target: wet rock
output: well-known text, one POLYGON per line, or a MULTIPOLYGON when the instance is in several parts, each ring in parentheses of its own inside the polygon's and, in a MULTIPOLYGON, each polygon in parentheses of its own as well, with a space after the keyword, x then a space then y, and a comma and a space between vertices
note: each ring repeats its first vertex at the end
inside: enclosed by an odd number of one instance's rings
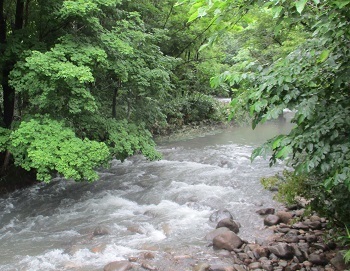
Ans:
POLYGON ((268 247, 269 251, 273 254, 280 258, 285 259, 292 259, 294 255, 294 251, 293 247, 285 243, 278 243, 277 245, 271 246, 268 247))
POLYGON ((262 208, 264 209, 260 209, 256 211, 257 214, 262 215, 266 215, 273 214, 275 213, 275 209, 273 208, 262 208))
POLYGON ((225 227, 229 229, 235 233, 237 234, 239 231, 239 225, 233 220, 229 218, 225 218, 225 219, 220 220, 218 223, 216 228, 225 227))
POLYGON ((310 262, 316 265, 326 265, 328 262, 326 258, 323 254, 319 254, 313 253, 309 255, 308 260, 310 262))
POLYGON ((252 249, 252 251, 256 259, 261 259, 259 258, 265 257, 267 258, 268 257, 270 253, 268 249, 268 248, 261 246, 258 245, 252 249))
POLYGON ((210 265, 207 263, 199 263, 195 265, 192 270, 195 271, 209 271, 210 265))
POLYGON ((287 224, 289 224, 291 220, 293 217, 293 216, 290 212, 282 211, 278 211, 276 214, 280 219, 281 222, 287 224))
POLYGON ((243 265, 234 264, 233 266, 236 271, 245 271, 248 269, 243 265))
POLYGON ((94 229, 93 234, 93 236, 97 236, 108 235, 110 234, 110 231, 108 227, 101 225, 99 226, 98 226, 94 229))
POLYGON ((252 262, 252 263, 248 265, 248 268, 252 270, 260 269, 262 267, 260 262, 252 262))
POLYGON ((141 265, 144 269, 153 271, 158 270, 155 266, 150 265, 149 263, 143 262, 141 265))
POLYGON ((226 209, 221 209, 216 211, 210 216, 209 220, 212 222, 219 222, 219 221, 224 219, 226 218, 233 219, 233 217, 231 213, 226 209))
POLYGON ((235 270, 232 266, 220 265, 211 265, 209 270, 212 271, 235 271, 235 270))
POLYGON ((264 225, 269 226, 277 225, 280 221, 280 218, 276 215, 275 215, 269 214, 271 215, 267 215, 264 220, 264 225))
POLYGON ((231 231, 227 231, 216 236, 213 240, 213 244, 215 248, 221 249, 225 249, 229 251, 233 251, 234 249, 239 248, 243 245, 243 242, 240 237, 238 237, 235 233, 231 231))
POLYGON ((103 270, 106 271, 125 271, 130 270, 134 267, 133 266, 130 262, 123 260, 125 261, 118 261, 112 262, 106 265, 103 270))
POLYGON ((216 236, 229 231, 231 230, 225 227, 221 227, 219 228, 218 228, 208 233, 205 237, 206 240, 208 241, 212 241, 216 236))

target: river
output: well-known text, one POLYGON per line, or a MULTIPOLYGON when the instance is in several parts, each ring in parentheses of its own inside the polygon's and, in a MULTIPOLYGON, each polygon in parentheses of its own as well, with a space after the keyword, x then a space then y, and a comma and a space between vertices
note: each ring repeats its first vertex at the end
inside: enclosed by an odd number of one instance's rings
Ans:
POLYGON ((56 178, 49 184, 40 184, 0 197, 0 271, 25 270, 31 271, 44 270, 69 270, 92 271, 103 270, 103 266, 112 261, 121 260, 145 251, 152 251, 156 257, 153 261, 154 265, 163 266, 158 270, 193 270, 188 266, 171 269, 164 255, 193 255, 205 257, 216 257, 204 238, 206 234, 215 228, 216 224, 209 221, 210 215, 217 210, 226 208, 242 226, 239 233, 240 237, 251 242, 270 233, 264 229, 262 218, 255 213, 260 208, 280 206, 272 198, 271 193, 263 189, 259 181, 262 176, 270 176, 284 169, 283 163, 271 168, 266 160, 258 158, 251 164, 250 155, 253 149, 267 139, 279 133, 287 133, 291 128, 291 124, 287 121, 280 120, 259 126, 253 131, 248 127, 234 127, 185 140, 158 144, 158 149, 163 155, 163 160, 151 162, 140 156, 131 157, 122 163, 116 160, 112 161, 110 169, 100 171, 100 180, 93 183, 77 183, 56 178), (99 226, 108 229, 109 235, 93 236, 94 229, 99 226))

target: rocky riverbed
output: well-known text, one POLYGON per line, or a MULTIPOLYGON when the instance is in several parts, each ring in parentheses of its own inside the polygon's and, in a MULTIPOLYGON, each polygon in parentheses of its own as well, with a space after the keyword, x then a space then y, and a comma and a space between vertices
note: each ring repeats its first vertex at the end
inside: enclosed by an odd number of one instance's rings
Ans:
POLYGON ((342 256, 341 248, 329 237, 334 234, 333 229, 329 229, 327 220, 315 214, 304 217, 304 209, 291 210, 286 208, 278 211, 272 208, 257 209, 265 226, 274 232, 268 238, 257 240, 253 243, 249 243, 239 237, 240 224, 232 216, 228 210, 218 210, 210 216, 210 221, 217 223, 217 227, 204 237, 208 242, 208 247, 203 248, 204 253, 175 255, 170 252, 165 252, 161 255, 157 252, 147 251, 123 261, 111 262, 104 267, 104 271, 145 270, 174 271, 242 271, 246 270, 289 271, 340 271, 349 268, 345 263, 342 256), (208 248, 212 249, 212 253, 208 253, 208 248))

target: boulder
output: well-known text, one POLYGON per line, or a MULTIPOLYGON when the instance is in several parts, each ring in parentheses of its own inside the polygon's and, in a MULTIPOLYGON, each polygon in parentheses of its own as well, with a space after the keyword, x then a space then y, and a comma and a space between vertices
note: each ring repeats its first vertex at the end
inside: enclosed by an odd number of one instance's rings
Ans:
POLYGON ((125 271, 130 270, 134 267, 133 266, 130 262, 123 260, 125 261, 118 261, 112 262, 106 265, 103 270, 106 271, 125 271))
POLYGON ((239 231, 239 225, 233 220, 229 218, 225 218, 221 220, 218 223, 216 228, 218 228, 225 227, 229 229, 235 233, 237 234, 239 231))
POLYGON ((345 270, 349 268, 350 268, 350 265, 346 265, 344 258, 341 252, 338 252, 335 257, 330 260, 330 262, 336 269, 336 270, 340 271, 345 270))
POLYGON ((310 262, 316 265, 326 265, 328 262, 326 258, 323 254, 319 254, 313 253, 309 255, 308 260, 310 262))
POLYGON ((275 209, 273 208, 262 208, 264 209, 260 209, 256 211, 257 214, 262 215, 266 215, 273 214, 275 213, 275 209))
POLYGON ((233 251, 234 249, 239 248, 243 245, 243 242, 240 237, 237 236, 234 232, 230 231, 226 231, 216 236, 213 240, 213 244, 215 248, 221 249, 225 249, 229 251, 233 251))
POLYGON ((99 226, 98 226, 94 229, 93 234, 93 236, 97 236, 108 235, 110 234, 110 231, 108 227, 101 225, 99 226))
POLYGON ((280 219, 281 222, 286 224, 290 224, 289 223, 293 217, 292 213, 284 211, 278 211, 276 214, 280 219))
POLYGON ((226 209, 221 209, 216 211, 210 216, 209 220, 212 222, 219 222, 219 221, 224 219, 226 218, 233 219, 233 217, 231 213, 226 209))
POLYGON ((294 248, 291 246, 285 243, 278 243, 277 245, 269 246, 268 248, 271 253, 282 259, 292 259, 294 256, 294 248))
POLYGON ((225 227, 221 227, 219 228, 218 228, 208 233, 205 237, 206 240, 209 241, 213 241, 213 240, 216 236, 228 231, 229 231, 231 230, 225 227))
POLYGON ((277 225, 280 221, 280 218, 276 215, 275 215, 269 214, 271 215, 267 215, 264 220, 264 225, 269 226, 277 225))

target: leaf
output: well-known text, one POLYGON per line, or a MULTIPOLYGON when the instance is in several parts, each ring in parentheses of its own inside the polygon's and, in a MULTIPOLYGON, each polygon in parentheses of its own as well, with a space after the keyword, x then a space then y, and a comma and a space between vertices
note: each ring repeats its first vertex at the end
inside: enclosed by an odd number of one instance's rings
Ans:
POLYGON ((281 150, 277 152, 276 157, 282 159, 286 158, 291 152, 292 150, 290 146, 284 146, 281 150))
POLYGON ((334 2, 337 6, 337 7, 341 9, 342 8, 349 4, 350 2, 350 0, 339 0, 334 2))
POLYGON ((325 50, 321 52, 320 56, 319 56, 317 61, 318 63, 322 63, 329 57, 330 51, 331 50, 325 50))
POLYGON ((301 15, 301 13, 304 9, 307 2, 307 0, 300 0, 295 3, 295 5, 297 10, 301 15))
POLYGON ((197 19, 199 15, 198 10, 196 11, 189 17, 188 22, 191 22, 197 19))

